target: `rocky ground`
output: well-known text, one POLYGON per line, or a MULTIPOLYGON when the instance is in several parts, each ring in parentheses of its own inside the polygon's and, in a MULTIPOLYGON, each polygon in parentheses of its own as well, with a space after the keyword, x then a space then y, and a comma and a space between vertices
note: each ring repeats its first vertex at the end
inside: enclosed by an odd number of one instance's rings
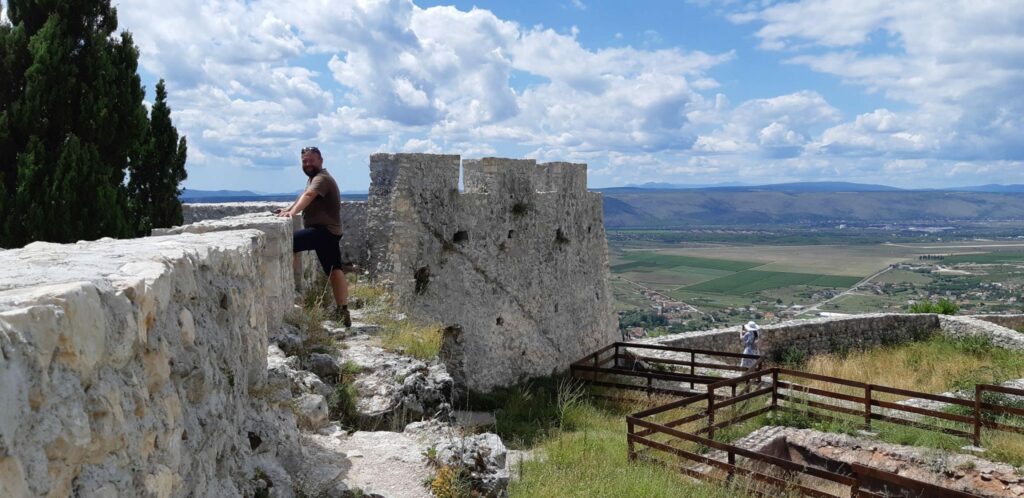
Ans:
POLYGON ((491 433, 473 434, 461 426, 452 408, 453 380, 441 363, 420 360, 387 351, 380 346, 377 326, 360 323, 358 311, 351 329, 336 328, 332 322, 323 322, 325 332, 340 343, 338 349, 305 347, 306 338, 299 328, 287 325, 271 338, 268 353, 268 400, 290 407, 300 428, 301 465, 286 465, 292 475, 283 475, 271 465, 255 473, 263 481, 256 485, 268 496, 313 496, 334 497, 367 496, 406 498, 432 496, 431 485, 441 468, 458 469, 463 478, 453 484, 470 485, 483 496, 504 497, 509 478, 507 451, 499 436, 491 433))

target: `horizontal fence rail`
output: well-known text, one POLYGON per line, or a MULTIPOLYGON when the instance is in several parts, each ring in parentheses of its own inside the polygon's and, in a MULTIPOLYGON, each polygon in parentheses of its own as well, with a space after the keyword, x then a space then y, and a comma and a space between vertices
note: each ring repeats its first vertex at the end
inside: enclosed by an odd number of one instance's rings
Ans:
POLYGON ((886 496, 895 489, 905 496, 968 497, 972 495, 859 464, 837 464, 837 468, 818 468, 737 446, 716 439, 716 434, 756 417, 776 411, 852 423, 870 431, 873 420, 954 435, 981 446, 982 429, 1024 434, 1024 425, 1010 424, 1024 422, 1024 404, 1003 405, 998 402, 1006 396, 1016 396, 1024 402, 1024 390, 978 383, 973 399, 923 393, 777 367, 761 368, 759 358, 746 355, 644 344, 615 343, 572 364, 573 377, 594 387, 672 395, 678 398, 627 416, 627 443, 629 459, 670 464, 688 476, 712 482, 731 483, 744 478, 743 492, 763 496, 777 496, 780 489, 817 497, 851 496, 855 497, 886 496), (898 397, 923 399, 945 404, 947 411, 896 403, 898 397), (733 364, 748 357, 757 363, 749 370, 733 364), (730 361, 724 364, 699 361, 700 357, 730 361), (739 376, 721 379, 710 372, 739 376), (656 351, 667 353, 665 357, 651 356, 656 351), (808 476, 813 482, 793 477, 808 476), (666 369, 651 365, 670 365, 666 369), (693 390, 701 384, 703 392, 693 390))
MULTIPOLYGON (((761 356, 736 353, 638 343, 617 342, 570 364, 571 375, 580 382, 594 387, 646 393, 649 398, 654 394, 673 396, 688 396, 700 393, 696 386, 704 386, 722 381, 725 377, 748 371, 750 367, 738 366, 743 359, 754 360, 755 366, 760 364, 761 356)), ((606 398, 611 396, 597 395, 606 398)))

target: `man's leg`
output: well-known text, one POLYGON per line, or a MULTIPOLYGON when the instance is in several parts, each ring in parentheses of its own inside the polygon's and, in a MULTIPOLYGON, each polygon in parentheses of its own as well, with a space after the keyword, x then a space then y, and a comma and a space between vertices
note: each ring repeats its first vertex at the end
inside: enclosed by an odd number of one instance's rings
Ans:
POLYGON ((346 277, 342 270, 336 268, 331 271, 329 278, 336 305, 341 306, 347 306, 348 300, 348 287, 346 277))

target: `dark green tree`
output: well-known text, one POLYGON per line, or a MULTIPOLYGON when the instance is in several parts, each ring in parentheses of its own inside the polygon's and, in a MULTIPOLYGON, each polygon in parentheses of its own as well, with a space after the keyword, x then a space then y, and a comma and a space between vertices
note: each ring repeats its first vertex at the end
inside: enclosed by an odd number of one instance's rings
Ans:
POLYGON ((35 240, 64 242, 108 236, 123 237, 141 233, 132 213, 125 177, 142 159, 150 140, 150 124, 143 101, 145 93, 138 75, 138 52, 129 33, 115 34, 117 24, 116 11, 107 0, 13 0, 6 2, 9 23, 0 23, 0 204, 4 214, 0 234, 0 247, 16 247, 35 240))
POLYGON ((187 177, 185 166, 187 153, 187 145, 185 137, 180 138, 171 120, 171 111, 166 102, 167 96, 164 81, 160 80, 156 87, 156 98, 149 117, 149 127, 141 161, 134 163, 130 173, 129 190, 131 194, 133 211, 136 216, 136 231, 141 234, 148 234, 151 229, 179 225, 183 222, 182 207, 179 199, 181 182, 187 177))

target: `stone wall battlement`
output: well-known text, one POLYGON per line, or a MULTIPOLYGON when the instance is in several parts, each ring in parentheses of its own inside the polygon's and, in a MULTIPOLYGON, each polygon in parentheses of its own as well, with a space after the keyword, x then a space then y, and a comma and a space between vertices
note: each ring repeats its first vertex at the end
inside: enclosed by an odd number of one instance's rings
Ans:
POLYGON ((394 185, 400 170, 412 175, 418 180, 410 188, 444 193, 458 192, 460 169, 462 173, 464 192, 468 194, 494 194, 511 198, 536 193, 556 192, 563 194, 586 194, 586 165, 563 162, 539 163, 531 159, 486 158, 461 160, 458 155, 410 154, 373 154, 370 159, 371 179, 371 198, 374 194, 374 187, 386 189, 394 185))

